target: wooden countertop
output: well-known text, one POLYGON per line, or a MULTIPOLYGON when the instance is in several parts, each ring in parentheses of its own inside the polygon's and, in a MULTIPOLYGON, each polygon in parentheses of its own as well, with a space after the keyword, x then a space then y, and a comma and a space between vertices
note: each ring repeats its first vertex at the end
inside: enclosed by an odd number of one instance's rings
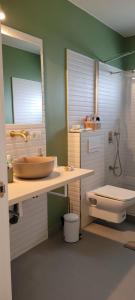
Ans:
POLYGON ((94 171, 92 170, 75 168, 73 171, 66 171, 64 167, 57 167, 52 174, 48 177, 42 179, 30 180, 26 180, 14 179, 14 182, 8 184, 8 196, 9 206, 21 202, 19 201, 24 201, 34 196, 39 195, 43 193, 49 192, 55 189, 63 186, 69 183, 85 177, 94 174, 94 171))

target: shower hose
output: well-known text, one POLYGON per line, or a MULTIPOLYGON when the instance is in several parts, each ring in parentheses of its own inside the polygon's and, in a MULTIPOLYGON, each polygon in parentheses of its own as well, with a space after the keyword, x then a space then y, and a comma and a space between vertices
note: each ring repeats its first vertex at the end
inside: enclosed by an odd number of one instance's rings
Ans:
POLYGON ((113 174, 118 177, 120 177, 122 174, 122 166, 120 156, 120 149, 119 151, 120 145, 120 134, 119 132, 115 132, 114 135, 116 139, 116 153, 114 161, 113 170, 113 174))

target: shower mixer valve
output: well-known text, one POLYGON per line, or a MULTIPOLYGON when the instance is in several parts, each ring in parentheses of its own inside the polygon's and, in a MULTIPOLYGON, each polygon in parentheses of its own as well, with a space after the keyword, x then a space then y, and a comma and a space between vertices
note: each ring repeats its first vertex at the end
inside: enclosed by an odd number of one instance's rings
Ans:
POLYGON ((116 132, 115 130, 114 135, 115 136, 120 136, 120 132, 116 132))
POLYGON ((109 170, 113 171, 119 168, 119 167, 114 166, 116 167, 114 167, 110 165, 108 168, 109 168, 109 170))
MULTIPOLYGON (((115 131, 114 134, 115 141, 116 147, 115 156, 113 166, 110 165, 109 167, 109 171, 110 170, 112 171, 114 176, 119 177, 121 176, 123 172, 122 167, 120 153, 120 133, 119 131, 115 131)), ((108 139, 109 143, 112 143, 112 131, 110 131, 109 134, 108 139)))

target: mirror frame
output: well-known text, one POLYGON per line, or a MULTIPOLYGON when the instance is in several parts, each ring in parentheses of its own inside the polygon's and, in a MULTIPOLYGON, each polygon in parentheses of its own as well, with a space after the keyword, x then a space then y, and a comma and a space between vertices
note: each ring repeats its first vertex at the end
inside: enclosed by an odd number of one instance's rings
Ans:
POLYGON ((2 37, 4 37, 5 41, 4 44, 9 46, 13 47, 27 51, 31 53, 39 54, 40 55, 41 69, 41 78, 42 98, 42 123, 40 124, 10 124, 6 123, 6 125, 11 126, 9 125, 15 126, 15 128, 21 127, 34 128, 39 128, 43 127, 43 123, 45 126, 45 108, 44 110, 45 102, 44 82, 44 69, 43 50, 43 43, 42 39, 36 37, 22 32, 7 26, 3 25, 1 25, 1 29, 2 37))

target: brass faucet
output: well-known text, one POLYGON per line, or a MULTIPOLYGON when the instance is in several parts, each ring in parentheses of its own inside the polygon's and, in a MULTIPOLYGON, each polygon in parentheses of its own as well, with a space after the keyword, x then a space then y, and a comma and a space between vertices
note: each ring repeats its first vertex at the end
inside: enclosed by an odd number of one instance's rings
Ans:
POLYGON ((27 142, 28 142, 28 137, 30 137, 29 131, 23 130, 13 130, 9 132, 11 138, 12 137, 17 137, 18 136, 24 138, 24 141, 27 142))

